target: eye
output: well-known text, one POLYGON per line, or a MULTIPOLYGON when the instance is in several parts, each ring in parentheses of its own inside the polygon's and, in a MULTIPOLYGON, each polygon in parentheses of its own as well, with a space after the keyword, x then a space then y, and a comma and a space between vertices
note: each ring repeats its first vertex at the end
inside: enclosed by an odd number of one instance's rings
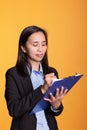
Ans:
POLYGON ((44 42, 43 41, 42 46, 46 46, 46 42, 44 42))
POLYGON ((46 44, 42 44, 42 46, 46 46, 46 44))
POLYGON ((34 48, 35 47, 39 46, 37 44, 33 44, 34 48))
POLYGON ((38 46, 38 43, 36 42, 32 44, 35 48, 36 47, 38 46))

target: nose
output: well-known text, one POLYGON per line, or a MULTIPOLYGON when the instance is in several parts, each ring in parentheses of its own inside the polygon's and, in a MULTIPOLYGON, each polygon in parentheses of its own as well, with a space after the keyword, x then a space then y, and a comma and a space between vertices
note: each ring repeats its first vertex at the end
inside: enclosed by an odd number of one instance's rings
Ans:
POLYGON ((42 50, 42 45, 38 45, 38 51, 41 52, 42 50))

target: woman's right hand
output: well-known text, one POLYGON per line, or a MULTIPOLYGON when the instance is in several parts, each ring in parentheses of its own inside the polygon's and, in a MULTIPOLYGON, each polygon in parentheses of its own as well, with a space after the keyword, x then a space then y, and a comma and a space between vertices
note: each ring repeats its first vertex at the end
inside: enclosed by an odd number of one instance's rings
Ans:
POLYGON ((49 73, 51 74, 46 74, 45 77, 45 81, 42 87, 41 88, 42 93, 45 94, 48 89, 51 85, 53 81, 53 79, 57 78, 54 73, 49 73))

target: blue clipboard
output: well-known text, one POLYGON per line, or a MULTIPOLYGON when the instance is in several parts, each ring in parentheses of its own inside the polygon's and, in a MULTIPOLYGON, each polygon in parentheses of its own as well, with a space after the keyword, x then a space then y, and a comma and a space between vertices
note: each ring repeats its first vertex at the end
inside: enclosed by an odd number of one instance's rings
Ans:
POLYGON ((49 89, 47 91, 43 98, 43 100, 42 98, 34 108, 31 113, 32 114, 33 114, 42 110, 44 110, 48 107, 49 103, 50 102, 45 101, 44 98, 49 98, 49 94, 50 92, 54 95, 55 95, 56 89, 59 88, 60 89, 63 85, 64 89, 68 89, 68 90, 67 94, 69 91, 77 82, 83 75, 81 74, 75 74, 77 75, 67 77, 63 79, 58 79, 55 81, 53 83, 49 89))

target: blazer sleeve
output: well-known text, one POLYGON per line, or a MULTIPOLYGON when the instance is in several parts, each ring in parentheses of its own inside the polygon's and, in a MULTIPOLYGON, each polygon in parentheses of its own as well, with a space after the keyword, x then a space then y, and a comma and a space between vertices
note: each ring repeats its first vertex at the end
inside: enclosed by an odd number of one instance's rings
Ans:
POLYGON ((5 96, 7 104, 8 109, 10 116, 14 117, 15 118, 19 117, 26 113, 26 112, 30 113, 28 112, 32 112, 31 111, 37 103, 43 96, 42 91, 41 93, 41 89, 40 87, 35 90, 33 90, 29 93, 26 95, 20 96, 19 89, 19 87, 22 87, 20 86, 18 86, 16 81, 15 78, 16 75, 12 75, 14 74, 10 71, 7 71, 6 76, 6 83, 5 96))
POLYGON ((62 102, 61 104, 57 110, 55 111, 52 110, 50 104, 49 106, 46 110, 46 112, 54 116, 58 116, 62 113, 63 109, 64 108, 62 102))

